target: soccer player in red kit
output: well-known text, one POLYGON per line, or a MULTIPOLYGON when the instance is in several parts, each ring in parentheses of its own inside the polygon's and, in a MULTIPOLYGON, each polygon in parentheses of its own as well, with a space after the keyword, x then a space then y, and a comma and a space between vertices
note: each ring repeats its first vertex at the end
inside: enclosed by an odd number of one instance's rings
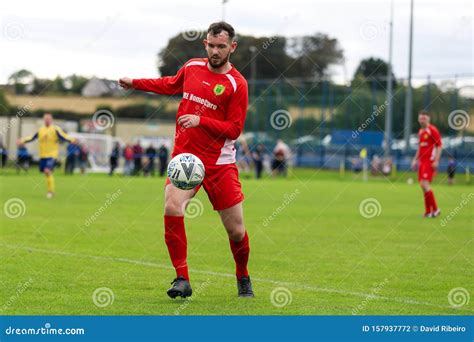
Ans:
MULTIPOLYGON (((219 214, 229 237, 230 247, 235 261, 238 292, 239 297, 254 297, 247 266, 250 251, 248 235, 244 226, 242 202, 244 198, 238 176, 238 172, 235 162, 235 153, 234 143, 243 130, 248 104, 248 88, 246 80, 229 61, 230 55, 235 51, 237 44, 234 40, 235 32, 232 26, 224 22, 219 22, 210 25, 204 45, 208 58, 195 58, 188 61, 179 70, 175 76, 152 79, 139 79, 121 78, 118 83, 125 89, 134 89, 168 95, 183 94, 178 110, 173 156, 182 153, 192 153, 199 157, 205 165, 205 177, 202 184, 214 208, 219 214)), ((192 294, 189 278, 187 260, 187 243, 184 222, 184 211, 186 205, 199 189, 183 190, 174 187, 167 178, 165 189, 165 211, 164 218, 165 240, 172 263, 176 271, 176 277, 167 293, 172 298, 179 296, 185 298, 192 294)))
POLYGON ((436 203, 435 197, 430 185, 438 167, 442 149, 442 145, 441 136, 438 130, 434 125, 430 124, 430 118, 429 113, 423 111, 418 114, 418 121, 421 127, 419 130, 419 147, 412 161, 412 168, 415 169, 418 164, 418 180, 422 189, 424 194, 425 210, 424 217, 435 217, 439 216, 441 212, 436 203))

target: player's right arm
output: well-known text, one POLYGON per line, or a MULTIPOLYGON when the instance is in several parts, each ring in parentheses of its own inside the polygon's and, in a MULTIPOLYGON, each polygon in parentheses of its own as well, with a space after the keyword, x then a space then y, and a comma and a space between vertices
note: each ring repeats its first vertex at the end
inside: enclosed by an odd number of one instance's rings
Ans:
POLYGON ((17 145, 19 145, 23 144, 28 143, 37 139, 38 137, 38 132, 37 132, 33 135, 28 136, 21 138, 20 137, 17 141, 17 145))
POLYGON ((152 92, 165 95, 175 95, 179 94, 183 92, 184 74, 184 67, 182 67, 175 76, 168 76, 155 79, 133 79, 125 77, 119 80, 119 84, 122 88, 127 89, 134 89, 148 92, 152 92))

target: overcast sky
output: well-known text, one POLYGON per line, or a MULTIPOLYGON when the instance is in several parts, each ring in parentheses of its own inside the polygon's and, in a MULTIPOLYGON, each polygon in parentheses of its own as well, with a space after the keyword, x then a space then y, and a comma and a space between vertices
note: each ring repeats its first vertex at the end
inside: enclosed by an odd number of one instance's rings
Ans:
MULTIPOLYGON (((154 77, 158 75, 156 65, 156 53, 165 46, 169 38, 183 30, 206 29, 209 23, 222 18, 222 0, 181 0, 163 1, 151 0, 79 1, 49 0, 35 1, 9 0, 0 2, 0 62, 0 83, 4 83, 12 72, 25 67, 39 77, 53 78, 57 75, 65 76, 73 73, 115 79, 122 76, 139 77, 154 77)), ((238 33, 260 36, 282 35, 291 36, 324 32, 340 41, 346 59, 345 66, 335 66, 332 70, 335 79, 340 81, 352 76, 361 59, 371 56, 387 59, 390 9, 390 1, 383 0, 347 1, 338 0, 316 1, 284 1, 230 0, 226 6, 225 19, 233 25, 238 33)), ((474 74, 473 12, 474 0, 415 0, 414 53, 413 75, 424 78, 427 74, 447 76, 458 74, 470 74, 474 74)), ((407 77, 409 9, 409 0, 395 0, 393 72, 399 77, 407 77)))

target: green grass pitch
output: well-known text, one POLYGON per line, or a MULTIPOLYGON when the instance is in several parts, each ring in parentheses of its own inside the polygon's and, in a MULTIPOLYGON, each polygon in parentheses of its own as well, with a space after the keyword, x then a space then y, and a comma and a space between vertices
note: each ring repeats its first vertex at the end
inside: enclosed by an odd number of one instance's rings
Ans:
POLYGON ((407 185, 405 174, 394 180, 379 178, 363 182, 361 178, 348 173, 342 178, 336 173, 313 170, 292 170, 288 179, 264 179, 259 181, 243 176, 245 223, 250 235, 251 251, 249 267, 256 295, 254 299, 237 299, 233 260, 226 235, 217 214, 212 211, 205 192, 201 190, 187 213, 188 259, 194 295, 188 300, 168 298, 165 292, 174 276, 164 242, 163 231, 163 179, 111 177, 105 175, 65 176, 56 172, 57 196, 51 200, 45 199, 45 180, 35 169, 28 175, 17 176, 12 171, 0 176, 2 213, 0 237, 1 282, 0 305, 1 314, 132 315, 312 315, 451 314, 472 315, 474 311, 474 238, 474 186, 464 183, 462 174, 455 186, 446 186, 444 173, 433 187, 443 214, 438 219, 422 219, 422 195, 417 185, 407 185))

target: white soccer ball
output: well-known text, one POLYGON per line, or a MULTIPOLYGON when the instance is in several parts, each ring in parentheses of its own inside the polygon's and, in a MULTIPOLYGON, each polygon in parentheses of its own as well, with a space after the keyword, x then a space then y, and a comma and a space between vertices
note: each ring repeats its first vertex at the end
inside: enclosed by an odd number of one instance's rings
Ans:
POLYGON ((188 190, 192 189, 201 184, 204 178, 205 174, 205 170, 204 165, 200 159, 196 156, 190 153, 184 153, 177 155, 169 162, 167 170, 167 174, 172 184, 178 188, 184 190, 188 190))

